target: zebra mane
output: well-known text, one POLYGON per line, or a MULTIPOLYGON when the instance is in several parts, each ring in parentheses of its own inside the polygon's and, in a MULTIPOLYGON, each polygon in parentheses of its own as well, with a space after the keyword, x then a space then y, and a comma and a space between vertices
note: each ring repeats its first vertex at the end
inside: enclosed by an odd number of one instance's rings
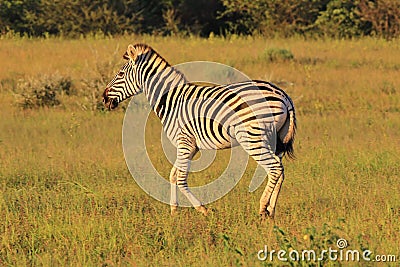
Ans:
POLYGON ((164 62, 166 63, 166 67, 169 67, 173 69, 175 74, 186 83, 188 82, 184 74, 173 66, 162 56, 154 49, 150 46, 146 44, 142 43, 138 43, 134 45, 133 45, 135 49, 138 53, 138 56, 148 53, 154 54, 164 62))
MULTIPOLYGON (((155 53, 155 50, 153 48, 146 44, 142 43, 138 43, 134 45, 133 46, 138 53, 138 55, 144 54, 150 51, 154 51, 155 53)), ((157 52, 156 54, 158 54, 157 52)))

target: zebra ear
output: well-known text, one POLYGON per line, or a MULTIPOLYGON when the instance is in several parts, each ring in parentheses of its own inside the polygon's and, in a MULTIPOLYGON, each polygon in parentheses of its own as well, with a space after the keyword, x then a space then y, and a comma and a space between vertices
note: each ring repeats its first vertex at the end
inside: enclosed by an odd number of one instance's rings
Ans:
POLYGON ((123 56, 123 59, 128 60, 129 60, 129 57, 127 52, 125 52, 123 56))
POLYGON ((137 54, 136 50, 133 45, 129 45, 126 52, 124 56, 124 58, 129 60, 130 59, 135 60, 137 56, 137 54))

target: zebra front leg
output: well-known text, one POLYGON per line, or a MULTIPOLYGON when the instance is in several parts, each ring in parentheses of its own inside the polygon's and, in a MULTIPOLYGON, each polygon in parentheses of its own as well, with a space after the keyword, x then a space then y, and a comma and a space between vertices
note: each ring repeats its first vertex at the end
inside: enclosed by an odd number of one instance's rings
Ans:
POLYGON ((194 138, 188 138, 187 136, 181 135, 178 139, 178 144, 177 159, 174 168, 176 169, 176 173, 177 185, 180 191, 185 195, 196 210, 200 211, 203 215, 207 215, 207 210, 204 206, 193 194, 190 190, 187 184, 188 173, 190 166, 190 162, 195 154, 199 151, 194 141, 194 138))
POLYGON ((171 169, 170 176, 171 190, 170 201, 171 215, 175 215, 178 211, 177 209, 179 204, 178 203, 177 181, 177 170, 174 165, 174 167, 171 169))
MULTIPOLYGON (((196 198, 190 190, 187 184, 187 180, 188 172, 184 170, 179 170, 178 168, 177 173, 177 184, 180 191, 185 195, 196 210, 202 213, 204 214, 202 215, 207 215, 207 210, 205 206, 196 198)), ((171 205, 171 209, 172 211, 172 207, 171 205)))

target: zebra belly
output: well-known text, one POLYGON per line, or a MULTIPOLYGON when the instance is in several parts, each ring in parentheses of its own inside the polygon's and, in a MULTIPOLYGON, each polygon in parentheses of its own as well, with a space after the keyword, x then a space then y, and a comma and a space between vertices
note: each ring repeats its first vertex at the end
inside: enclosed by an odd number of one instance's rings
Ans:
MULTIPOLYGON (((229 134, 227 129, 223 128, 220 124, 212 120, 202 119, 192 120, 190 122, 180 123, 180 127, 171 127, 170 129, 166 129, 163 127, 164 132, 166 133, 167 137, 176 148, 177 144, 177 141, 182 128, 186 128, 186 132, 190 132, 195 139, 196 145, 200 149, 209 150, 213 150, 224 149, 232 147, 239 145, 233 134, 229 134)), ((233 129, 232 127, 229 128, 233 129)))
POLYGON ((235 139, 230 136, 227 129, 223 127, 220 123, 208 118, 200 118, 190 125, 195 129, 193 132, 196 140, 196 144, 199 149, 214 150, 230 148, 237 143, 235 139))

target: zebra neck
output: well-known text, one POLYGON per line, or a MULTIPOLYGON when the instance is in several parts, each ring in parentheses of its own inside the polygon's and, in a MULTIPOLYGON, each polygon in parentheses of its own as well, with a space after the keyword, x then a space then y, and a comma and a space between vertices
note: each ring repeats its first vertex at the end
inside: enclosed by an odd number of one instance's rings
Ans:
POLYGON ((168 94, 170 90, 175 88, 186 83, 186 80, 183 74, 171 66, 168 66, 162 70, 157 72, 149 78, 144 87, 144 91, 147 99, 151 107, 155 112, 159 118, 163 121, 166 114, 166 103, 168 94))

